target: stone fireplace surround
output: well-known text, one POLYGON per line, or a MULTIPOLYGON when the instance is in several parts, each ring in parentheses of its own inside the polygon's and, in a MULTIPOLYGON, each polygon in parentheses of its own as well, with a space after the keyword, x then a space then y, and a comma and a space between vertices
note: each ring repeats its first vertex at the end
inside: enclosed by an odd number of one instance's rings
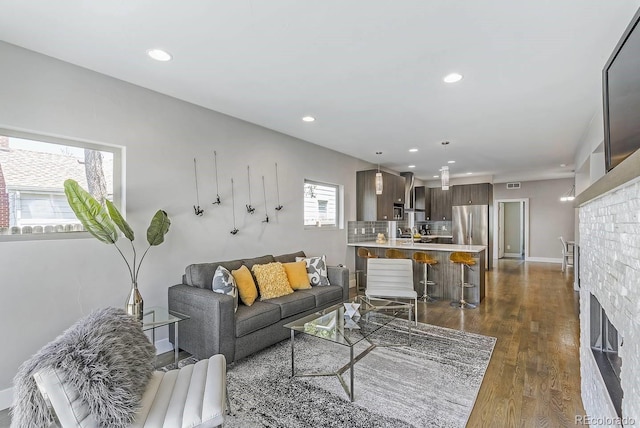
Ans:
POLYGON ((621 426, 620 422, 601 376, 590 347, 590 292, 596 297, 625 342, 619 349, 619 354, 622 359, 621 382, 624 396, 622 402, 622 421, 627 425, 640 424, 640 178, 636 177, 617 187, 587 201, 579 201, 580 291, 580 352, 582 397, 585 410, 593 426, 621 426))

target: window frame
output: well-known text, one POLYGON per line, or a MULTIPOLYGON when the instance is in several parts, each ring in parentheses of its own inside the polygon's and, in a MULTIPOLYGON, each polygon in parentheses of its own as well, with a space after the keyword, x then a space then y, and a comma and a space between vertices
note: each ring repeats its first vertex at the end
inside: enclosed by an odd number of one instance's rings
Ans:
POLYGON ((323 181, 312 179, 304 178, 303 183, 303 196, 302 200, 303 210, 303 226, 305 230, 339 230, 344 229, 344 186, 340 184, 323 181), (328 225, 305 225, 306 212, 304 190, 307 184, 329 187, 335 188, 336 192, 335 204, 336 220, 334 224, 328 225))
MULTIPOLYGON (((99 151, 108 152, 113 155, 113 203, 125 217, 126 205, 123 186, 125 181, 124 176, 124 171, 125 147, 116 145, 86 140, 75 139, 71 139, 64 137, 42 134, 34 132, 0 127, 0 135, 34 141, 64 146, 76 147, 82 149, 86 148, 99 151)), ((8 235, 0 235, 0 242, 23 241, 56 240, 63 239, 85 239, 92 236, 87 231, 73 231, 71 232, 39 233, 8 235)))

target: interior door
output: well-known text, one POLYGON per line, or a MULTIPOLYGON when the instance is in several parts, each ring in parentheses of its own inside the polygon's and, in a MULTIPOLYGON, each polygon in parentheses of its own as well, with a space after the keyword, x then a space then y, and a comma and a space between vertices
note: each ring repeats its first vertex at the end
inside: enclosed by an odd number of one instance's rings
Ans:
POLYGON ((499 201, 498 206, 498 258, 503 258, 504 256, 504 227, 504 203, 499 201))

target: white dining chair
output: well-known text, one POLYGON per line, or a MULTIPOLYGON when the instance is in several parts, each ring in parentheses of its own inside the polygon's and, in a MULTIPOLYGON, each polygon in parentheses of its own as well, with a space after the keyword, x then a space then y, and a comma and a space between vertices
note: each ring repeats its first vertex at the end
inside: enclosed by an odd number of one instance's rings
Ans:
POLYGON ((365 293, 366 298, 401 299, 408 299, 413 300, 413 313, 414 320, 417 326, 417 293, 414 288, 413 281, 413 264, 411 259, 399 259, 371 258, 367 260, 367 283, 365 293))

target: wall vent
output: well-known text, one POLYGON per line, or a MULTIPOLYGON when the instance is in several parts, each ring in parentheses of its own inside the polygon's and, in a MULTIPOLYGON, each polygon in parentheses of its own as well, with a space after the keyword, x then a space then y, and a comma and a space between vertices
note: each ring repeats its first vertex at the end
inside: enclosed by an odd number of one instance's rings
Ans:
POLYGON ((509 182, 511 183, 506 183, 506 188, 509 189, 520 189, 521 185, 521 183, 519 182, 509 182))

